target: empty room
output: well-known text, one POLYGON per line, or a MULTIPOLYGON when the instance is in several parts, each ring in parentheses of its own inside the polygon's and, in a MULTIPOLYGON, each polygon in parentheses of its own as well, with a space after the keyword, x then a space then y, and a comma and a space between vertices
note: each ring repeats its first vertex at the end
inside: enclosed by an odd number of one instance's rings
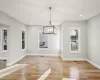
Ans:
POLYGON ((100 80, 100 27, 100 0, 0 0, 0 80, 100 80))

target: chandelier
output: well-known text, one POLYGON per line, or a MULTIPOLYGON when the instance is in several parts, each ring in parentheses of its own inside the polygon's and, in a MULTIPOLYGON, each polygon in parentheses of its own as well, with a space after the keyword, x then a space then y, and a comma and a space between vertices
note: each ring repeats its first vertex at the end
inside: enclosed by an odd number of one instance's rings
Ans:
POLYGON ((50 18, 49 25, 45 26, 43 26, 43 34, 56 34, 57 30, 57 29, 53 24, 52 26, 51 17, 51 11, 52 7, 49 7, 50 13, 50 18))

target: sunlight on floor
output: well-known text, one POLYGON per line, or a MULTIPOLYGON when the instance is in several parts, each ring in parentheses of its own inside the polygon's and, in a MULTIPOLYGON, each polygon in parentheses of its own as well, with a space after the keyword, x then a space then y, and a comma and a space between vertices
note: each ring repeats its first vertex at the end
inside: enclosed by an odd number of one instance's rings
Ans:
POLYGON ((47 77, 48 77, 51 72, 51 68, 50 68, 37 80, 45 80, 46 78, 47 77))
POLYGON ((29 64, 16 64, 14 65, 13 65, 4 69, 0 70, 0 78, 1 78, 8 75, 8 74, 12 74, 11 73, 16 71, 27 66, 29 64))
POLYGON ((76 79, 64 78, 61 80, 76 80, 76 79))
POLYGON ((79 72, 78 68, 73 66, 74 67, 71 67, 69 68, 70 72, 70 76, 68 77, 72 78, 67 80, 79 80, 79 72))

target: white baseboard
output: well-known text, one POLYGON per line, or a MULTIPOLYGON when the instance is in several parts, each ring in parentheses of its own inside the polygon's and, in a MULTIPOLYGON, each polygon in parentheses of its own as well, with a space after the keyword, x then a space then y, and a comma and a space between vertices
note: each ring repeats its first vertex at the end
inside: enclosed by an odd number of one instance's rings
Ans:
POLYGON ((0 57, 0 60, 7 60, 7 57, 0 57))
POLYGON ((25 55, 16 60, 10 63, 5 64, 8 66, 10 66, 14 64, 19 61, 27 55, 25 55))
POLYGON ((100 69, 100 65, 99 65, 88 59, 87 60, 88 62, 97 68, 100 69))
POLYGON ((60 56, 63 60, 63 56, 62 53, 60 53, 60 56))
POLYGON ((25 55, 34 56, 61 56, 58 54, 27 54, 25 55))
POLYGON ((86 61, 86 59, 84 58, 62 58, 65 62, 66 60, 69 61, 86 61))

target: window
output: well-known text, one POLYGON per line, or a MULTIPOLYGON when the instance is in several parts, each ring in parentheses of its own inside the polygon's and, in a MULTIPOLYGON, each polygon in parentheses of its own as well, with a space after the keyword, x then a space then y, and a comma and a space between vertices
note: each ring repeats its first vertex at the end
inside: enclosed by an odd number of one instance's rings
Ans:
POLYGON ((1 47, 2 51, 7 51, 7 29, 1 29, 1 47))
POLYGON ((46 34, 41 33, 43 32, 39 32, 39 48, 48 48, 48 35, 46 34))
POLYGON ((80 35, 79 37, 80 33, 80 30, 78 29, 71 29, 70 32, 70 52, 73 53, 79 53, 80 51, 80 35))
POLYGON ((26 48, 25 43, 25 31, 22 31, 22 49, 24 50, 26 48))

